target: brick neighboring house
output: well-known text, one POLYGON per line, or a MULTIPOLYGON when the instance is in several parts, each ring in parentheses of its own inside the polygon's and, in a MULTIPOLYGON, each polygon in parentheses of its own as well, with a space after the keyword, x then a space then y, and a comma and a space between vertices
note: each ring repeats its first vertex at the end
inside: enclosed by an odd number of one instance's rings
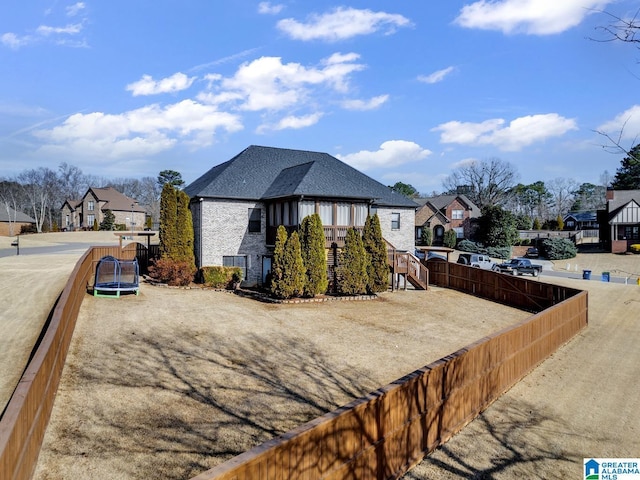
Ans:
POLYGON ((23 227, 35 227, 36 221, 28 215, 15 210, 6 204, 4 203, 0 203, 0 236, 14 236, 20 234, 23 227))
POLYGON ((243 267, 247 285, 262 284, 270 270, 277 227, 282 224, 290 231, 298 228, 303 218, 312 213, 318 213, 322 220, 327 247, 330 253, 334 248, 343 246, 347 230, 351 226, 363 228, 367 215, 377 213, 380 220, 383 237, 398 249, 414 252, 414 224, 416 203, 326 153, 257 146, 250 146, 230 160, 214 167, 183 190, 191 197, 191 209, 193 216, 196 263, 198 267, 222 265, 243 267))
POLYGON ((427 228, 432 229, 432 245, 442 245, 445 231, 454 230, 458 239, 468 239, 474 235, 476 227, 476 221, 480 216, 480 209, 463 194, 443 195, 427 198, 414 199, 420 206, 416 212, 415 227, 415 242, 420 245, 423 230, 427 228))
POLYGON ((640 190, 622 190, 616 191, 612 189, 607 189, 606 196, 606 207, 602 210, 598 210, 598 221, 600 228, 600 238, 605 249, 613 253, 622 253, 629 250, 630 245, 640 243, 640 190))
POLYGON ((115 217, 115 224, 125 225, 125 229, 132 230, 140 230, 144 228, 146 216, 145 209, 137 204, 136 200, 124 195, 111 187, 105 188, 90 187, 81 200, 66 200, 61 208, 61 228, 66 231, 81 230, 91 230, 95 219, 99 225, 103 221, 105 210, 111 210, 115 217))

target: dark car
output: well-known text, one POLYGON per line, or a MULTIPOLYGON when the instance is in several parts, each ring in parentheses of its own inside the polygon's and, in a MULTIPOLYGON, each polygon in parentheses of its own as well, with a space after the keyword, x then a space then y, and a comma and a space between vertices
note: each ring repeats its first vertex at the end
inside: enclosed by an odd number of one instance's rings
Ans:
POLYGON ((526 252, 525 257, 530 258, 537 258, 539 257, 539 253, 538 249, 534 247, 529 247, 526 252))

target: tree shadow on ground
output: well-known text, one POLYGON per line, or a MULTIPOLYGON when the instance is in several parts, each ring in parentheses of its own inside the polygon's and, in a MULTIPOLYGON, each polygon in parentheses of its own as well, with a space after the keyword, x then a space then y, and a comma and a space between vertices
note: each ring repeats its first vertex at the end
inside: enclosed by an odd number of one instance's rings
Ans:
POLYGON ((92 456, 99 462, 112 462, 121 470, 113 475, 129 478, 148 478, 149 474, 163 478, 188 478, 363 395, 378 386, 366 372, 357 372, 348 365, 329 360, 315 345, 303 339, 289 336, 267 341, 253 334, 236 339, 213 337, 209 334, 176 331, 170 336, 143 335, 126 331, 118 341, 103 345, 89 357, 76 362, 70 368, 71 388, 67 389, 63 409, 66 413, 50 447, 51 454, 57 457, 74 457, 89 461, 92 456))
POLYGON ((450 440, 430 454, 418 465, 404 476, 404 480, 418 480, 435 478, 460 479, 529 478, 561 478, 565 476, 559 472, 575 470, 575 462, 584 456, 584 452, 575 452, 567 450, 565 439, 576 434, 573 428, 561 419, 544 413, 535 405, 524 400, 499 405, 495 404, 481 414, 470 424, 450 440))

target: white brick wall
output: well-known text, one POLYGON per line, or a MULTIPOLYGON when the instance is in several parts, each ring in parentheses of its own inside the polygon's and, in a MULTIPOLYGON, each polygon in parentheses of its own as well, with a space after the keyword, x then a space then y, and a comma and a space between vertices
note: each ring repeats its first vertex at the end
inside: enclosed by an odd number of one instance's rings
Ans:
POLYGON ((242 255, 247 257, 247 283, 251 284, 260 283, 262 276, 262 257, 268 253, 266 246, 266 212, 264 204, 260 202, 221 200, 205 200, 191 206, 192 210, 196 240, 196 254, 198 266, 221 266, 223 262, 223 256, 231 256, 242 255), (250 208, 262 208, 261 233, 248 233, 249 213, 250 208))
POLYGON ((380 222, 382 234, 385 239, 399 250, 406 250, 413 253, 415 248, 415 209, 411 208, 385 207, 378 207, 377 212, 380 222), (392 218, 392 213, 400 213, 400 230, 392 230, 391 226, 392 218))

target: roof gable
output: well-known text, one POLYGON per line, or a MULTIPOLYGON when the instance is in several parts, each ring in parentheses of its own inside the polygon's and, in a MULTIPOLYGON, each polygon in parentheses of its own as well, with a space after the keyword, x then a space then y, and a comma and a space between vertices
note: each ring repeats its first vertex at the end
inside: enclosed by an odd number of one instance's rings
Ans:
POLYGON ((137 201, 117 191, 115 188, 111 187, 102 188, 90 187, 83 198, 83 199, 90 195, 92 196, 100 202, 104 202, 104 206, 100 207, 104 210, 108 209, 114 211, 132 211, 141 212, 145 210, 138 205, 137 201))
POLYGON ((610 219, 610 223, 631 224, 640 223, 640 205, 634 200, 630 200, 627 204, 620 207, 613 212, 611 212, 610 219))
POLYGON ((394 206, 412 208, 417 206, 413 201, 369 177, 343 162, 325 153, 257 146, 250 146, 232 159, 213 168, 189 185, 184 190, 190 197, 227 198, 233 199, 262 200, 293 196, 309 196, 360 199, 382 206, 394 206))

